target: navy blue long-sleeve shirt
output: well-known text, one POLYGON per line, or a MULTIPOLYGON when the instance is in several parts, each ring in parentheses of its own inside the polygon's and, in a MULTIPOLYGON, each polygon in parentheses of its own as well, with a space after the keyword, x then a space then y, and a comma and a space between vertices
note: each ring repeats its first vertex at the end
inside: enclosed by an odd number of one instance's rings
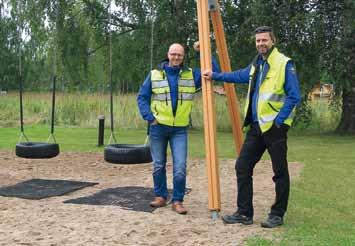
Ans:
MULTIPOLYGON (((294 107, 301 101, 301 97, 298 78, 297 77, 294 65, 292 61, 289 61, 286 65, 285 77, 285 81, 284 88, 286 96, 284 104, 274 121, 276 124, 281 125, 288 117, 291 113, 294 107)), ((249 83, 249 75, 251 67, 251 64, 245 68, 231 72, 222 73, 212 72, 212 79, 218 81, 223 81, 229 83, 249 83)), ((260 83, 266 75, 264 70, 265 62, 260 56, 256 63, 260 68, 257 74, 255 88, 254 92, 252 96, 252 121, 257 123, 257 103, 259 92, 260 83)))
MULTIPOLYGON (((137 98, 138 107, 141 114, 144 120, 148 121, 150 124, 155 119, 150 107, 151 101, 152 90, 151 85, 151 73, 149 73, 145 80, 140 88, 137 98)), ((166 74, 169 85, 173 112, 176 112, 177 108, 178 96, 178 87, 179 73, 182 68, 181 66, 170 67, 167 61, 165 61, 159 64, 159 68, 164 69, 166 74)), ((196 90, 201 89, 201 72, 200 68, 193 68, 193 77, 195 85, 196 90)), ((212 57, 212 65, 213 71, 220 71, 217 61, 212 57)))

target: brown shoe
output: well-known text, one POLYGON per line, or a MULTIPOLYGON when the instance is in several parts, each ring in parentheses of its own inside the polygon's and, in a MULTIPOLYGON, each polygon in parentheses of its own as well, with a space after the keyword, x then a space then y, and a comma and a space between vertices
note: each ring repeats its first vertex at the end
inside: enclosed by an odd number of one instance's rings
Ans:
POLYGON ((177 201, 173 203, 172 206, 172 210, 178 213, 179 214, 187 214, 187 212, 188 210, 184 207, 182 202, 177 202, 177 201))
POLYGON ((155 207, 156 208, 166 206, 166 199, 165 199, 162 197, 155 197, 153 201, 150 204, 151 207, 155 207))

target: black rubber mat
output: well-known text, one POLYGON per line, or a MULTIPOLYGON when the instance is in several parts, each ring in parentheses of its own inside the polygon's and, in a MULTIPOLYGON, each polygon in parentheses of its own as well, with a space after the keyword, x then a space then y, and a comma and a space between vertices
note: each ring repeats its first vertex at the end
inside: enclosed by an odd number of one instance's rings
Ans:
POLYGON ((76 190, 78 190, 86 187, 91 186, 98 184, 99 183, 87 182, 76 181, 64 180, 58 180, 36 179, 31 179, 11 186, 1 187, 0 190, 0 196, 15 197, 23 198, 28 199, 39 199, 56 196, 60 196, 76 190))
MULTIPOLYGON (((154 199, 154 193, 152 188, 141 187, 137 186, 128 186, 124 187, 111 188, 103 190, 93 195, 87 197, 83 197, 75 199, 71 199, 63 202, 66 203, 78 204, 95 205, 109 205, 118 206, 123 209, 135 211, 146 212, 152 212, 156 209, 148 205, 154 199)), ((191 189, 187 188, 186 190, 186 194, 190 193, 191 189)), ((169 190, 169 194, 173 191, 169 190)))

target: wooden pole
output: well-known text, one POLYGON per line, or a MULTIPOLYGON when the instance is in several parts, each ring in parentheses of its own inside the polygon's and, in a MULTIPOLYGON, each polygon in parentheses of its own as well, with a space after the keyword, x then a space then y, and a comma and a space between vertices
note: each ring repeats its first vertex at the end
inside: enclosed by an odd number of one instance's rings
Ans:
MULTIPOLYGON (((204 120, 204 128, 206 157, 208 180, 208 202, 209 208, 212 212, 212 219, 218 217, 218 212, 221 208, 220 197, 219 174, 217 154, 216 137, 216 128, 215 115, 213 91, 213 85, 211 81, 208 81, 202 77, 202 92, 203 98, 204 120)), ((198 20, 199 38, 200 43, 201 69, 202 71, 206 69, 211 69, 212 65, 211 62, 210 27, 208 11, 208 0, 198 0, 197 3, 198 20)))
MULTIPOLYGON (((225 36, 222 19, 218 2, 218 0, 209 0, 209 8, 216 40, 216 44, 219 58, 220 65, 223 72, 231 72, 231 68, 225 36)), ((236 151, 239 155, 243 141, 243 137, 240 115, 238 99, 236 93, 234 85, 229 83, 224 83, 224 87, 226 92, 227 98, 227 102, 229 110, 232 126, 233 135, 236 151)))

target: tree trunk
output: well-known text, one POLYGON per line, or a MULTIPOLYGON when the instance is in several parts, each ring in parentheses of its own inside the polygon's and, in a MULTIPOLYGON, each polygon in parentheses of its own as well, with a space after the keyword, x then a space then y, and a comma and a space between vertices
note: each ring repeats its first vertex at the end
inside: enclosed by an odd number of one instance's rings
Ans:
POLYGON ((337 132, 344 133, 355 133, 355 76, 354 71, 355 61, 354 57, 355 47, 354 36, 355 32, 353 14, 355 9, 355 5, 352 0, 343 1, 344 5, 344 9, 342 11, 343 18, 341 20, 341 28, 343 29, 341 32, 341 39, 338 50, 339 52, 339 59, 335 60, 339 71, 332 72, 339 75, 338 81, 342 82, 343 89, 342 94, 343 103, 342 110, 342 115, 340 123, 337 128, 337 132))
POLYGON ((339 133, 350 133, 354 134, 355 132, 355 87, 353 87, 349 89, 348 90, 344 89, 342 95, 342 114, 341 119, 336 131, 339 133))

